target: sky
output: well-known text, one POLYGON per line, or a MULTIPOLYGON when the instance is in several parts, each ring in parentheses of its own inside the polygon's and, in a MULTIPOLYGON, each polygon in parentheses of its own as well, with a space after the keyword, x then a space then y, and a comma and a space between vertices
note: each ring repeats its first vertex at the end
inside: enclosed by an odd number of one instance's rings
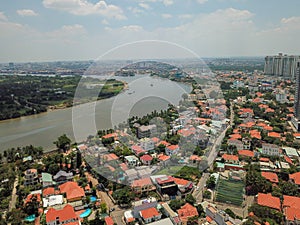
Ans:
MULTIPOLYGON (((37 0, 0 0, 0 62, 18 62, 76 60, 92 60, 98 58, 115 47, 138 41, 155 40, 165 43, 169 43, 191 50, 201 57, 263 56, 268 55, 274 55, 280 52, 288 54, 300 54, 300 0, 294 0, 154 0, 37 0)), ((150 46, 156 55, 167 55, 168 51, 159 47, 150 46)), ((143 50, 132 47, 130 52, 138 52, 143 50)), ((176 54, 171 51, 170 58, 176 54)))

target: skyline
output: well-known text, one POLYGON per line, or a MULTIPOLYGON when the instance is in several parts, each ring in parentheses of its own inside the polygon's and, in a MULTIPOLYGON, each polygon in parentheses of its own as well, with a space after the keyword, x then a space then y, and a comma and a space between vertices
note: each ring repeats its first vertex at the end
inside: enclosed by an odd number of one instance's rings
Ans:
MULTIPOLYGON (((298 10, 300 2, 296 0, 291 0, 287 3, 280 1, 266 1, 262 2, 246 0, 189 0, 183 3, 178 0, 130 0, 118 1, 114 0, 108 1, 86 0, 45 0, 38 2, 31 0, 24 2, 13 0, 2 3, 0 10, 0 45, 2 50, 0 56, 0 62, 58 61, 83 60, 92 60, 121 45, 138 41, 149 40, 155 40, 174 43, 191 50, 201 57, 221 57, 274 55, 280 52, 288 54, 299 54, 300 46, 295 44, 300 33, 300 16, 298 10), (272 2, 272 12, 268 7, 272 2)), ((156 49, 156 55, 160 55, 164 50, 156 49)))

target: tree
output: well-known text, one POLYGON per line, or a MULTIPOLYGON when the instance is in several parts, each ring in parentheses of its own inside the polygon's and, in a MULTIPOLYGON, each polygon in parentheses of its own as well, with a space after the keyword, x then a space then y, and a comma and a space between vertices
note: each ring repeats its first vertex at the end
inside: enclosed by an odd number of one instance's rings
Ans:
POLYGON ((201 204, 199 204, 196 206, 197 210, 197 211, 199 215, 199 217, 205 217, 205 212, 201 204))
POLYGON ((176 200, 171 200, 169 204, 170 208, 174 211, 177 211, 179 208, 180 210, 180 208, 184 203, 184 201, 183 200, 179 200, 175 199, 176 200))
POLYGON ((100 205, 101 213, 107 213, 107 211, 108 207, 107 207, 106 203, 101 203, 100 205))
POLYGON ((207 188, 213 189, 215 187, 216 183, 216 178, 214 176, 210 176, 206 183, 207 188))
POLYGON ((61 135, 63 136, 58 137, 58 140, 53 143, 57 146, 58 150, 59 149, 66 151, 69 147, 71 142, 70 138, 67 137, 66 134, 61 135))
POLYGON ((282 192, 283 195, 287 195, 294 196, 298 194, 298 186, 296 184, 289 182, 287 182, 283 181, 279 183, 279 187, 281 188, 282 192))
POLYGON ((187 203, 190 203, 188 204, 194 205, 196 203, 196 199, 194 198, 192 194, 188 194, 185 199, 187 203))

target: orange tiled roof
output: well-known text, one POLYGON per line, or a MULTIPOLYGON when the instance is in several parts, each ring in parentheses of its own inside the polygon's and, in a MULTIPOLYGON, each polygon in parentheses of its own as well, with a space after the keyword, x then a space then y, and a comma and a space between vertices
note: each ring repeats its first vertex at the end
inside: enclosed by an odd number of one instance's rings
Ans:
POLYGON ((148 178, 138 179, 140 180, 134 180, 131 186, 134 187, 142 187, 148 185, 153 185, 151 180, 150 177, 146 177, 148 178))
POLYGON ((249 133, 252 139, 253 138, 261 139, 261 136, 260 131, 256 130, 250 130, 249 133))
POLYGON ((293 196, 283 195, 283 208, 285 207, 289 207, 298 208, 300 212, 300 197, 293 196))
POLYGON ((300 172, 295 172, 297 173, 289 174, 289 178, 292 180, 293 180, 294 183, 298 185, 300 185, 300 172))
POLYGON ((227 161, 233 160, 231 161, 238 161, 238 156, 237 155, 224 154, 223 153, 222 158, 227 161))
POLYGON ((113 153, 111 153, 109 154, 103 155, 103 158, 107 160, 108 161, 117 160, 120 158, 118 156, 113 153))
POLYGON ((167 146, 172 145, 168 142, 163 140, 161 141, 156 145, 158 146, 162 144, 162 145, 167 146))
POLYGON ((166 161, 170 159, 170 156, 164 155, 165 154, 160 154, 159 156, 158 154, 158 159, 161 161, 166 161))
POLYGON ((233 134, 229 136, 232 138, 235 139, 241 139, 243 137, 239 134, 233 134))
POLYGON ((254 152, 249 150, 239 150, 238 153, 239 155, 244 156, 250 157, 254 157, 254 152))
POLYGON ((160 214, 157 210, 157 209, 153 207, 151 208, 150 208, 143 210, 140 211, 141 214, 144 219, 147 219, 159 216, 160 214))
MULTIPOLYGON (((50 208, 46 214, 46 222, 48 223, 54 221, 58 220, 57 219, 62 223, 63 221, 67 221, 73 219, 79 220, 78 219, 78 218, 74 211, 74 209, 71 205, 67 204, 63 209, 59 210, 53 209, 55 208, 50 208)), ((75 222, 75 224, 80 224, 76 222, 75 222)))
POLYGON ((196 208, 190 204, 188 203, 187 203, 183 206, 178 210, 177 210, 179 218, 183 221, 189 220, 187 219, 191 217, 197 216, 199 215, 196 208))
POLYGON ((37 193, 38 194, 30 194, 26 197, 25 201, 25 205, 26 204, 32 200, 34 198, 36 198, 37 202, 41 202, 42 198, 41 200, 41 194, 37 193))
POLYGON ((281 134, 276 132, 269 132, 268 135, 269 137, 280 138, 281 136, 281 134))
POLYGON ((276 173, 270 172, 261 172, 261 175, 271 182, 276 183, 280 182, 278 181, 278 177, 276 173))
POLYGON ((176 178, 174 176, 173 180, 174 178, 174 181, 177 185, 186 186, 191 183, 190 182, 190 181, 184 179, 176 178))
POLYGON ((300 220, 300 209, 298 208, 291 208, 289 207, 285 209, 284 212, 287 220, 290 221, 300 220))
POLYGON ((101 137, 104 139, 111 138, 117 138, 118 137, 117 133, 109 133, 111 134, 107 134, 101 137))
POLYGON ((294 163, 292 161, 288 156, 284 155, 284 158, 287 163, 292 164, 294 163))
POLYGON ((201 157, 197 155, 191 155, 189 159, 193 161, 195 160, 196 161, 201 161, 201 157))
POLYGON ((269 162, 271 160, 269 158, 261 157, 259 160, 262 162, 269 162))
POLYGON ((45 189, 44 189, 42 193, 43 193, 43 196, 54 195, 55 193, 55 189, 53 187, 49 187, 45 189))
POLYGON ((157 143, 161 140, 159 138, 155 137, 151 138, 151 140, 155 143, 157 143))
POLYGON ((108 216, 106 217, 105 218, 105 224, 108 225, 114 225, 114 222, 112 218, 108 216))
POLYGON ((153 157, 149 155, 146 154, 142 156, 139 158, 143 161, 152 161, 153 157))
POLYGON ((77 198, 81 198, 85 196, 85 193, 82 187, 80 187, 77 183, 72 181, 69 181, 59 186, 60 192, 62 193, 66 193, 67 200, 71 200, 77 198))
POLYGON ((169 145, 171 146, 167 146, 166 148, 172 151, 176 150, 180 147, 177 145, 169 145))
POLYGON ((279 210, 281 209, 280 206, 281 206, 280 199, 280 198, 272 196, 271 194, 258 193, 257 202, 259 205, 268 207, 279 210))
POLYGON ((275 110, 270 108, 267 108, 265 111, 266 113, 275 112, 275 110))

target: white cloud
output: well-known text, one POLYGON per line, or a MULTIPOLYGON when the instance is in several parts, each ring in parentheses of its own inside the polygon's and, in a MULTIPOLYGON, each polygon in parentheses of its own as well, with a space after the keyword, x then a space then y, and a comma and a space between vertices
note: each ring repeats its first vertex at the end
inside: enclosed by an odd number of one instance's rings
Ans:
POLYGON ((98 14, 108 18, 114 18, 119 20, 126 19, 126 16, 124 15, 123 10, 119 7, 115 5, 109 4, 102 0, 94 4, 89 2, 86 0, 43 0, 43 5, 47 8, 49 8, 68 12, 75 15, 89 15, 98 14))
POLYGON ((147 9, 151 9, 150 8, 149 4, 145 3, 141 2, 143 3, 139 3, 139 6, 143 8, 149 10, 147 9))
POLYGON ((160 2, 164 4, 165 6, 169 6, 174 4, 174 0, 135 0, 138 2, 145 3, 146 2, 155 3, 160 2))
POLYGON ((104 25, 109 25, 109 22, 105 19, 104 19, 100 22, 104 25))
POLYGON ((172 0, 163 0, 163 4, 166 6, 168 6, 174 4, 174 1, 172 0))
POLYGON ((170 14, 162 14, 161 16, 163 17, 161 18, 168 19, 172 18, 172 15, 170 14))
POLYGON ((7 21, 7 18, 3 12, 0 12, 0 20, 7 21))
POLYGON ((17 10, 17 14, 21 16, 37 16, 38 14, 32 10, 30 9, 24 9, 20 10, 17 10))

